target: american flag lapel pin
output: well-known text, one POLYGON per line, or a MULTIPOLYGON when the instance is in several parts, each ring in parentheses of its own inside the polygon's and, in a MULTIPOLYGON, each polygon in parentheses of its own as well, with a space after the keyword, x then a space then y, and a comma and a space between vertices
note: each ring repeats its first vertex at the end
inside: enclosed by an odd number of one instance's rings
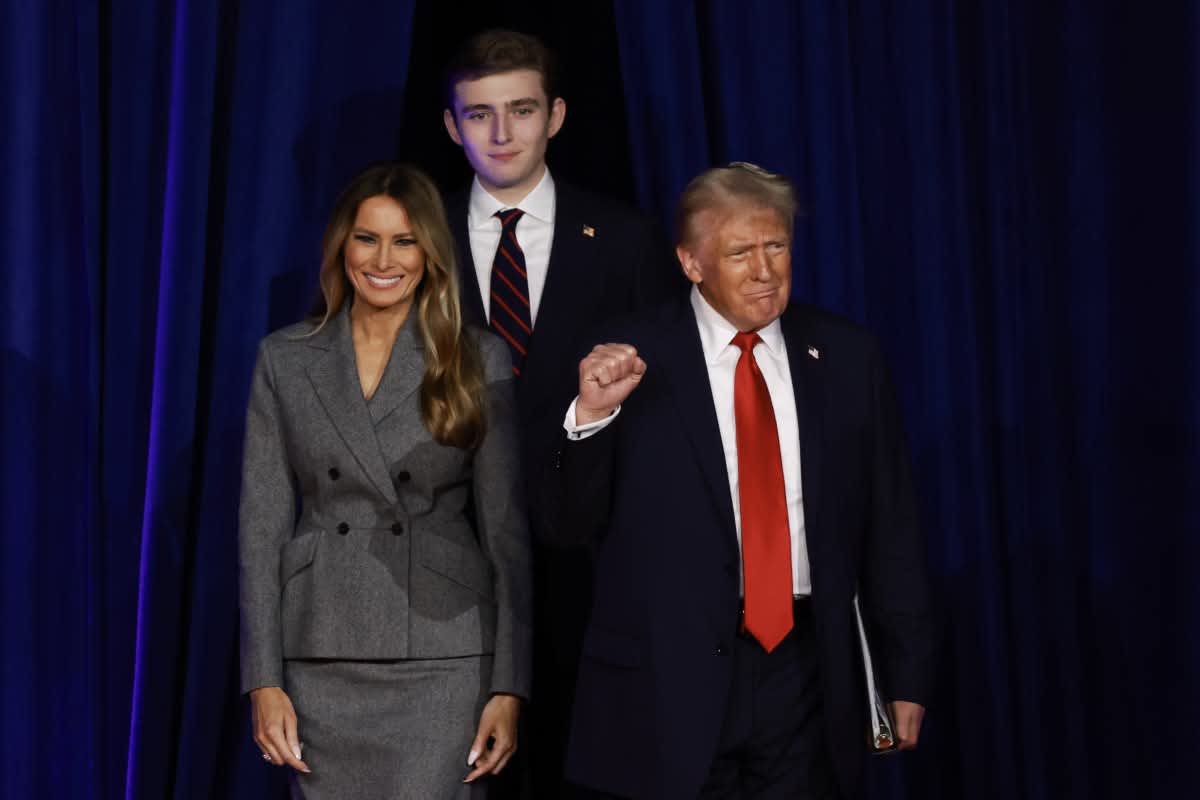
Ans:
POLYGON ((583 235, 590 238, 594 238, 595 234, 595 230, 592 226, 584 224, 582 228, 583 235))
POLYGON ((807 349, 807 352, 810 357, 815 360, 820 360, 820 352, 815 346, 809 345, 807 349))

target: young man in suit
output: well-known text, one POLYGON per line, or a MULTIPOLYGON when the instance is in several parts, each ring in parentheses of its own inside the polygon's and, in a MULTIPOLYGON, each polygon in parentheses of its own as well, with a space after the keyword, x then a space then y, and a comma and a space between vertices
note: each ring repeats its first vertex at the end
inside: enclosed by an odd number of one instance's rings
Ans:
MULTIPOLYGON (((525 468, 530 475, 560 429, 562 409, 575 393, 575 366, 585 335, 601 321, 655 303, 679 286, 678 272, 646 215, 552 177, 546 165, 546 147, 564 123, 567 105, 557 91, 552 53, 533 36, 496 29, 470 38, 451 61, 447 70, 444 121, 448 135, 460 146, 476 174, 469 190, 449 198, 446 211, 458 242, 463 309, 467 318, 489 327, 508 343, 513 360, 525 468)), ((561 769, 579 650, 590 601, 591 565, 587 549, 548 548, 544 543, 562 538, 538 524, 536 497, 530 497, 535 539, 535 685, 524 745, 531 766, 533 797, 565 797, 561 769)))
POLYGON ((861 759, 867 748, 868 719, 853 602, 857 592, 875 647, 875 670, 892 707, 900 749, 916 746, 930 684, 933 637, 921 542, 904 440, 887 374, 874 338, 854 324, 812 307, 789 303, 794 195, 788 181, 752 165, 739 163, 705 172, 685 188, 677 219, 677 255, 693 288, 674 302, 616 324, 578 367, 577 398, 567 409, 563 439, 547 476, 547 495, 560 533, 583 537, 597 546, 595 599, 584 642, 567 761, 567 777, 610 796, 640 798, 854 798, 861 759))

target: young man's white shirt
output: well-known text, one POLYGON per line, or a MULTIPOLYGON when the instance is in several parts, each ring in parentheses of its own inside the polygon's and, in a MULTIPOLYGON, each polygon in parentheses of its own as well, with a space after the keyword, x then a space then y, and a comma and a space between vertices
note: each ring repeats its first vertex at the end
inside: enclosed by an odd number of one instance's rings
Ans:
POLYGON ((516 207, 525 213, 516 225, 516 238, 523 252, 528 279, 531 322, 535 325, 548 271, 548 265, 553 238, 556 203, 555 184, 547 168, 540 182, 516 205, 504 204, 484 189, 477 176, 472 182, 468 207, 468 232, 472 257, 485 315, 490 319, 490 291, 492 266, 501 235, 502 225, 495 212, 516 207))

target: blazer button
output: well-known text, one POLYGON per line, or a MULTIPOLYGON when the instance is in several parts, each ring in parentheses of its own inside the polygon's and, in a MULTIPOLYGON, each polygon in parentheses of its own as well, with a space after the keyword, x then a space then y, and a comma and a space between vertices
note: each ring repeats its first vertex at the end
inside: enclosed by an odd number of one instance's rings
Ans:
POLYGON ((395 478, 396 482, 401 483, 409 481, 411 477, 410 473, 406 470, 401 470, 396 473, 395 478))
POLYGON ((718 644, 715 648, 715 655, 722 656, 727 655, 727 650, 724 645, 718 644))
POLYGON ((328 470, 328 474, 331 479, 337 481, 340 477, 340 471, 336 467, 332 467, 328 470))
POLYGON ((401 522, 396 522, 391 526, 391 530, 394 535, 398 536, 403 534, 403 526, 401 522))
POLYGON ((337 529, 338 533, 342 535, 347 535, 351 527, 346 522, 342 522, 338 524, 337 529))

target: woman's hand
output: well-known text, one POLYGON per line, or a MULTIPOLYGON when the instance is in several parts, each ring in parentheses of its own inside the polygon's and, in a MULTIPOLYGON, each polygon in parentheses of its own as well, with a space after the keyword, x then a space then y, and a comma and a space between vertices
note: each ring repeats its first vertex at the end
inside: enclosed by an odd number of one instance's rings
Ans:
POLYGON ((507 694, 495 694, 488 702, 482 711, 477 733, 466 763, 474 768, 463 781, 469 783, 486 774, 499 774, 506 765, 517 748, 517 723, 520 711, 521 699, 515 695, 507 694), (486 746, 490 738, 492 742, 491 747, 486 746))
POLYGON ((306 773, 312 772, 301 758, 301 750, 297 729, 297 718, 292 704, 286 693, 280 687, 262 687, 250 691, 250 697, 252 706, 253 738, 271 764, 290 766, 298 771, 306 773))

